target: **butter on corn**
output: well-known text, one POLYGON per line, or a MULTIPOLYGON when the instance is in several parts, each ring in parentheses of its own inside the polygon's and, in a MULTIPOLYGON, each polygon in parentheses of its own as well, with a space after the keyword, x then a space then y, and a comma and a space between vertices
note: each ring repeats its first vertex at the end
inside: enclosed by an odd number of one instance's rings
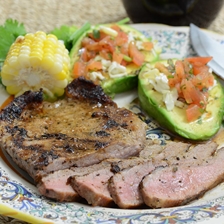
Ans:
POLYGON ((37 31, 36 33, 29 33, 24 36, 19 36, 10 48, 5 61, 4 62, 1 73, 2 82, 6 87, 7 92, 12 95, 18 96, 29 90, 34 91, 39 91, 41 88, 46 96, 50 98, 56 98, 64 94, 64 89, 67 85, 70 79, 69 74, 70 61, 69 54, 62 41, 58 40, 56 36, 52 34, 47 34, 41 31, 37 31))

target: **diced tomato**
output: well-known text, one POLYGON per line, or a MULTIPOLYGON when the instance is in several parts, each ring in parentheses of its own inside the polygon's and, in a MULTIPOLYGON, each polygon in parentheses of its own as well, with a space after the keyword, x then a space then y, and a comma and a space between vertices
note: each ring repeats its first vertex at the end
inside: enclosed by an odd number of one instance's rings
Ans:
POLYGON ((120 27, 116 24, 112 24, 110 28, 118 32, 119 34, 119 32, 123 32, 120 27))
POLYGON ((122 59, 121 65, 123 66, 127 66, 129 63, 127 61, 123 60, 122 59))
POLYGON ((80 51, 81 53, 80 57, 80 61, 82 61, 87 62, 89 59, 88 53, 86 49, 84 48, 83 47, 80 51))
POLYGON ((85 65, 83 62, 79 61, 78 61, 74 63, 73 72, 73 77, 76 78, 77 78, 84 75, 85 65))
POLYGON ((134 42, 132 40, 129 44, 129 55, 132 59, 133 63, 137 65, 137 66, 141 66, 144 62, 145 58, 144 54, 141 53, 137 48, 134 42))
POLYGON ((102 45, 101 45, 97 42, 94 43, 86 45, 86 49, 90 51, 97 51, 97 52, 101 51, 102 47, 102 45))
POLYGON ((96 42, 92 39, 88 37, 84 37, 81 43, 82 47, 87 47, 85 46, 90 45, 96 42))
POLYGON ((95 58, 97 54, 97 52, 95 51, 87 51, 87 54, 86 52, 88 59, 86 62, 88 62, 90 60, 95 58))
POLYGON ((200 64, 193 64, 193 74, 196 75, 204 73, 208 74, 209 72, 209 67, 207 65, 203 65, 199 63, 200 64))
POLYGON ((199 106, 195 104, 191 104, 191 106, 190 104, 186 110, 186 113, 187 121, 190 122, 194 121, 198 119, 199 119, 203 112, 203 111, 199 106))
POLYGON ((191 89, 191 86, 188 81, 187 79, 183 79, 181 82, 180 88, 183 94, 185 101, 189 104, 193 103, 193 102, 191 95, 191 91, 190 93, 191 89))
POLYGON ((93 34, 94 33, 88 33, 88 36, 93 40, 97 42, 98 42, 107 36, 109 36, 107 34, 101 31, 99 31, 99 38, 95 38, 93 34))
POLYGON ((181 83, 176 83, 175 86, 176 90, 177 88, 178 95, 180 98, 184 98, 183 91, 182 93, 181 87, 181 83))
POLYGON ((108 50, 108 52, 114 53, 113 52, 115 51, 115 47, 116 47, 113 40, 112 40, 110 36, 106 36, 106 37, 102 39, 99 43, 99 45, 101 45, 103 49, 108 50))
POLYGON ((122 64, 121 63, 123 59, 124 55, 118 52, 114 51, 113 53, 112 60, 118 63, 118 64, 122 64))
POLYGON ((193 84, 200 90, 203 90, 204 88, 208 89, 210 87, 214 85, 214 76, 212 74, 205 70, 206 71, 203 71, 197 75, 195 75, 192 79, 193 84))
POLYGON ((189 74, 191 72, 192 68, 192 67, 189 61, 185 58, 183 61, 183 63, 185 74, 189 74))
POLYGON ((112 59, 112 55, 109 51, 108 53, 108 50, 102 49, 99 53, 100 56, 106 60, 111 60, 112 59))
POLYGON ((192 82, 192 81, 185 79, 183 79, 181 83, 181 88, 183 95, 185 99, 188 104, 192 104, 192 103, 197 105, 201 108, 205 108, 205 107, 207 103, 206 96, 200 90, 196 88, 192 82))
POLYGON ((197 64, 195 65, 199 64, 197 65, 201 64, 199 65, 205 65, 210 61, 211 61, 213 57, 189 57, 185 59, 192 64, 197 64))
POLYGON ((129 56, 128 43, 126 43, 120 47, 120 52, 125 55, 129 56))
POLYGON ((180 85, 180 80, 178 76, 175 74, 173 75, 168 76, 168 83, 171 88, 175 87, 177 83, 178 84, 179 83, 180 85))
POLYGON ((182 61, 178 60, 175 62, 175 72, 180 81, 184 78, 185 78, 185 74, 184 65, 182 61))
POLYGON ((89 71, 95 71, 103 69, 102 68, 102 63, 99 61, 90 60, 87 65, 86 68, 87 71, 91 70, 89 71))
POLYGON ((154 46, 152 42, 143 42, 142 45, 144 49, 144 50, 148 51, 152 50, 153 46, 154 46))
POLYGON ((116 38, 115 36, 115 42, 116 46, 121 46, 126 43, 128 42, 128 35, 124 32, 119 32, 117 36, 116 38))

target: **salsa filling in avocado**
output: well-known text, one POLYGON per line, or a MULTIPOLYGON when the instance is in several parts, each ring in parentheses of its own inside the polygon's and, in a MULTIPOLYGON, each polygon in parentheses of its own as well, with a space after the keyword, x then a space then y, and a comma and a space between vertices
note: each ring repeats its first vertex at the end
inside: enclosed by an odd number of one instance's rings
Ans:
POLYGON ((218 131, 221 125, 223 115, 224 103, 224 95, 222 86, 216 78, 207 64, 211 59, 211 57, 192 57, 181 60, 172 60, 157 62, 152 66, 145 65, 142 69, 139 75, 139 81, 138 92, 141 106, 149 115, 157 120, 161 125, 169 130, 189 139, 200 140, 208 139, 218 131))
POLYGON ((151 62, 158 59, 158 51, 156 51, 152 42, 141 33, 133 28, 132 28, 127 25, 108 24, 104 25, 99 25, 92 28, 80 37, 80 40, 77 41, 70 54, 72 65, 72 76, 75 78, 82 76, 93 81, 94 83, 102 86, 106 93, 117 93, 129 90, 137 86, 137 76, 142 65, 146 62, 151 62))

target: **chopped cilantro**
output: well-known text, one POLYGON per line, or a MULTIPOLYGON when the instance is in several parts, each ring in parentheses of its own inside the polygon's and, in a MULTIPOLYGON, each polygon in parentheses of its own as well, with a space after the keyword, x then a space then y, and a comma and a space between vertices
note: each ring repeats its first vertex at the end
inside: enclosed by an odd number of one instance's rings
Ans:
POLYGON ((69 26, 63 25, 59 28, 56 28, 51 31, 50 33, 56 35, 59 40, 63 40, 66 47, 69 50, 69 52, 72 46, 71 36, 77 31, 78 27, 76 26, 69 26))
POLYGON ((95 39, 99 39, 100 37, 100 31, 96 29, 94 29, 93 32, 93 36, 95 39))
POLYGON ((25 35, 27 33, 23 24, 11 19, 7 19, 4 24, 5 25, 0 26, 0 71, 6 57, 10 47, 17 37, 21 35, 25 35))

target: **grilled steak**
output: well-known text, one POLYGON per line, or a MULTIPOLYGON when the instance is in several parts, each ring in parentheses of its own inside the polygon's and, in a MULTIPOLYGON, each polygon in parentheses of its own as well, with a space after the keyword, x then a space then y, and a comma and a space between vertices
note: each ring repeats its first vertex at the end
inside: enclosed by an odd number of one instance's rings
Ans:
POLYGON ((43 176, 37 185, 39 192, 43 195, 56 200, 59 201, 76 201, 81 199, 80 195, 74 189, 71 185, 71 177, 76 176, 83 176, 98 170, 107 168, 110 164, 118 160, 114 159, 108 160, 110 159, 100 162, 100 163, 85 167, 72 167, 68 169, 61 170, 55 171, 52 173, 47 174, 43 176))
MULTIPOLYGON (((127 159, 112 159, 104 160, 100 163, 85 167, 72 167, 68 169, 55 171, 52 173, 47 174, 42 177, 37 186, 40 193, 45 196, 54 199, 58 201, 75 201, 80 200, 80 195, 87 200, 89 204, 92 204, 96 206, 109 206, 109 204, 112 204, 113 199, 108 197, 109 191, 105 187, 103 192, 101 191, 99 196, 97 191, 93 188, 87 190, 89 191, 84 191, 79 195, 76 188, 75 182, 76 176, 80 180, 84 175, 83 179, 86 179, 87 181, 82 180, 83 189, 88 187, 88 176, 92 179, 91 175, 93 175, 92 173, 96 171, 99 172, 107 167, 110 170, 114 173, 116 173, 126 168, 136 166, 136 160, 141 161, 143 159, 136 157, 132 157, 127 159), (95 197, 101 197, 101 200, 91 201, 91 198, 95 197), (111 164, 110 168, 107 164, 111 164), (60 180, 60 184, 56 183, 60 180), (103 202, 103 197, 106 199, 103 202)), ((152 146, 153 142, 149 140, 146 141, 146 147, 140 152, 144 154, 150 151, 152 147, 160 147, 160 145, 153 145, 152 146)), ((104 182, 109 180, 110 175, 105 176, 104 182)), ((96 184, 99 186, 99 184, 106 185, 101 182, 96 184)))
POLYGON ((211 142, 206 144, 202 144, 195 147, 191 151, 186 154, 186 160, 182 160, 180 164, 175 164, 170 166, 157 168, 150 174, 145 176, 142 181, 140 185, 140 190, 145 203, 149 206, 153 208, 157 208, 177 206, 186 204, 190 201, 200 197, 206 192, 212 188, 216 186, 224 180, 224 166, 223 162, 224 156, 224 148, 218 150, 216 154, 214 151, 217 147, 217 143, 211 142), (198 159, 194 156, 192 155, 198 155, 198 159), (202 155, 198 153, 203 152, 202 155))
POLYGON ((61 170, 76 166, 81 167, 87 166, 98 163, 103 160, 109 158, 125 158, 139 154, 145 143, 145 132, 146 124, 130 111, 124 108, 118 108, 116 104, 103 92, 101 87, 95 85, 91 82, 81 78, 75 80, 66 87, 66 98, 52 103, 43 101, 43 92, 28 92, 16 98, 4 109, 0 112, 0 126, 1 134, 0 145, 2 149, 6 150, 16 163, 22 168, 28 172, 31 177, 38 183, 43 175, 57 170, 61 170))

